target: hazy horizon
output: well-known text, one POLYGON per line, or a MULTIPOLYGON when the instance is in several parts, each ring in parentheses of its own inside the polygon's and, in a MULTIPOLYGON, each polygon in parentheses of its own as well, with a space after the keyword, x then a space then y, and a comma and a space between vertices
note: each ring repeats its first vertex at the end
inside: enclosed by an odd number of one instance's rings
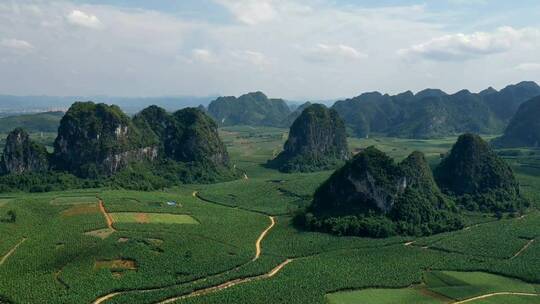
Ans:
POLYGON ((291 101, 314 100, 335 100, 373 91, 394 94, 409 90, 417 92, 426 88, 437 88, 451 94, 462 89, 478 92, 491 86, 498 90, 507 85, 527 80, 540 82, 540 20, 534 15, 540 8, 540 3, 530 0, 514 3, 498 0, 448 0, 426 3, 421 1, 401 0, 378 1, 226 0, 146 1, 76 0, 66 1, 8 0, 0 4, 0 94, 23 96, 87 96, 142 97, 240 95, 251 91, 262 91, 270 97, 283 98, 291 101))

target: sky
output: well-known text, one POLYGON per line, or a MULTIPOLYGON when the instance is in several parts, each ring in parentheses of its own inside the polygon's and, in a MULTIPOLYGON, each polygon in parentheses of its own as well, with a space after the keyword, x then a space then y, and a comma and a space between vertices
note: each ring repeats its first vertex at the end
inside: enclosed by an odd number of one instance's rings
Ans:
POLYGON ((271 97, 293 100, 322 100, 356 96, 363 92, 376 91, 393 94, 409 90, 416 92, 425 88, 440 88, 450 93, 463 89, 479 91, 490 86, 499 89, 509 84, 529 80, 540 82, 540 0, 509 1, 505 0, 377 0, 116 0, 0 0, 0 94, 75 96, 108 95, 112 96, 237 95, 253 91, 262 91, 271 97))

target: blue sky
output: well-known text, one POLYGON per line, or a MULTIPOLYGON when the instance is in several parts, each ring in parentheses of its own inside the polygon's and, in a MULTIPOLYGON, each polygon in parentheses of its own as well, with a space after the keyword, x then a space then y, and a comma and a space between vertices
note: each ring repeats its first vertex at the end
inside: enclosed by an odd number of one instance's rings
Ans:
POLYGON ((464 88, 477 91, 489 86, 500 88, 507 84, 528 80, 540 81, 540 19, 536 16, 540 9, 540 2, 531 0, 514 1, 464 0, 417 1, 409 0, 368 1, 336 0, 94 0, 5 0, 0 3, 0 77, 0 94, 96 95, 147 96, 172 95, 237 95, 250 91, 261 90, 271 96, 298 100, 348 97, 375 90, 391 93, 435 87, 451 92, 464 88))

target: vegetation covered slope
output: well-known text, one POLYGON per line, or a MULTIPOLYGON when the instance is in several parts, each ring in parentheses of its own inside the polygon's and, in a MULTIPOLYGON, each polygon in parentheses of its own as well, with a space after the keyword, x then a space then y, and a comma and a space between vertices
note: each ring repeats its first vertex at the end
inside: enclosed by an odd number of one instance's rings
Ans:
POLYGON ((109 186, 141 190, 159 189, 183 183, 206 183, 235 178, 236 174, 229 165, 228 154, 225 146, 219 137, 216 124, 207 114, 195 108, 187 108, 171 114, 156 106, 151 106, 135 116, 133 120, 123 113, 118 107, 90 102, 76 102, 62 119, 54 146, 54 153, 49 156, 45 148, 29 140, 28 134, 17 128, 8 138, 2 162, 2 176, 0 180, 0 190, 6 191, 21 190, 37 192, 72 188, 109 186))
POLYGON ((266 95, 261 92, 253 92, 241 96, 237 98, 232 96, 226 97, 220 97, 210 103, 208 107, 208 112, 221 126, 240 125, 278 126, 282 126, 285 118, 291 113, 289 108, 283 99, 269 99, 266 95))
POLYGON ((540 147, 540 97, 536 97, 522 104, 517 112, 512 119, 507 127, 503 136, 495 140, 494 142, 495 146, 508 148, 513 147, 540 147))
POLYGON ((0 133, 5 133, 10 131, 16 128, 22 128, 30 132, 56 132, 58 128, 61 119, 64 114, 65 113, 57 111, 59 112, 49 112, 11 116, 0 118, 0 133))
POLYGON ((188 108, 177 111, 172 115, 173 119, 171 124, 167 128, 165 132, 165 152, 167 156, 175 160, 185 162, 191 162, 208 163, 213 165, 224 166, 228 165, 229 160, 225 146, 219 137, 216 124, 210 117, 200 110, 196 108, 188 108))
POLYGON ((456 215, 453 203, 442 195, 434 181, 428 165, 422 153, 416 151, 400 164, 396 164, 390 157, 373 147, 369 147, 357 155, 343 167, 339 169, 325 182, 316 191, 311 205, 304 216, 300 216, 298 221, 309 229, 318 230, 344 235, 353 235, 377 237, 386 237, 392 235, 401 234, 426 235, 461 228, 462 224, 460 218, 456 215))
POLYGON ((509 165, 496 154, 480 136, 471 134, 464 134, 458 138, 450 153, 439 165, 435 171, 436 179, 443 192, 461 197, 459 202, 467 208, 472 210, 493 211, 515 211, 527 205, 520 193, 519 185, 509 165))
POLYGON ((17 128, 8 134, 3 153, 0 160, 0 173, 5 174, 18 174, 34 172, 41 172, 49 170, 49 157, 46 148, 42 145, 36 143, 30 139, 28 133, 24 130, 20 128, 17 128))
POLYGON ((514 85, 510 85, 499 91, 493 89, 483 90, 483 98, 495 115, 499 118, 506 122, 509 121, 516 112, 522 103, 535 97, 540 95, 540 87, 537 83, 530 81, 525 81, 514 85))
POLYGON ((460 134, 468 132, 479 133, 496 133, 501 131, 508 120, 508 112, 511 116, 520 104, 540 94, 540 88, 535 82, 523 82, 518 84, 509 86, 498 92, 491 88, 475 94, 465 90, 449 95, 439 90, 429 89, 414 94, 409 91, 393 96, 381 94, 377 92, 366 93, 354 98, 336 102, 333 107, 343 118, 348 126, 360 137, 365 137, 372 133, 382 133, 387 135, 408 138, 433 138, 460 134))
POLYGON ((54 156, 55 168, 69 172, 82 177, 114 174, 132 161, 140 161, 144 159, 152 159, 156 157, 156 139, 143 136, 142 132, 134 125, 129 117, 122 112, 120 108, 103 104, 96 104, 92 102, 77 102, 72 105, 61 121, 57 137, 54 144, 54 156))
POLYGON ((276 167, 280 170, 286 172, 305 172, 332 169, 339 165, 349 158, 345 126, 342 120, 335 110, 329 109, 323 105, 315 104, 304 109, 300 116, 295 120, 290 129, 289 136, 284 146, 284 150, 275 159, 270 162, 270 165, 276 167))

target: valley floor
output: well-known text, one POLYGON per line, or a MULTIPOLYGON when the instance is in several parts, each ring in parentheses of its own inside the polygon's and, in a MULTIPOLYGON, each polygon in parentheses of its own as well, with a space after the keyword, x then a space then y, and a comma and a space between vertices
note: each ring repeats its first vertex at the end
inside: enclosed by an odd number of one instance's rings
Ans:
MULTIPOLYGON (((101 189, 39 194, 9 194, 0 198, 0 217, 10 209, 17 213, 16 223, 0 223, 0 303, 308 303, 346 304, 351 303, 540 303, 540 214, 537 204, 522 217, 505 216, 501 219, 471 213, 467 215, 467 227, 463 230, 421 238, 401 237, 378 239, 343 237, 296 230, 290 222, 296 208, 307 205, 315 188, 332 173, 282 174, 261 166, 282 144, 282 130, 266 128, 257 129, 237 127, 225 129, 224 138, 235 164, 246 171, 249 178, 215 185, 187 185, 159 192, 143 192, 101 189)), ((454 140, 416 141, 389 139, 352 140, 352 149, 375 143, 397 159, 416 149, 423 150, 434 163, 449 147, 454 140)), ((535 202, 540 201, 540 162, 533 156, 510 158, 528 197, 535 202)))

